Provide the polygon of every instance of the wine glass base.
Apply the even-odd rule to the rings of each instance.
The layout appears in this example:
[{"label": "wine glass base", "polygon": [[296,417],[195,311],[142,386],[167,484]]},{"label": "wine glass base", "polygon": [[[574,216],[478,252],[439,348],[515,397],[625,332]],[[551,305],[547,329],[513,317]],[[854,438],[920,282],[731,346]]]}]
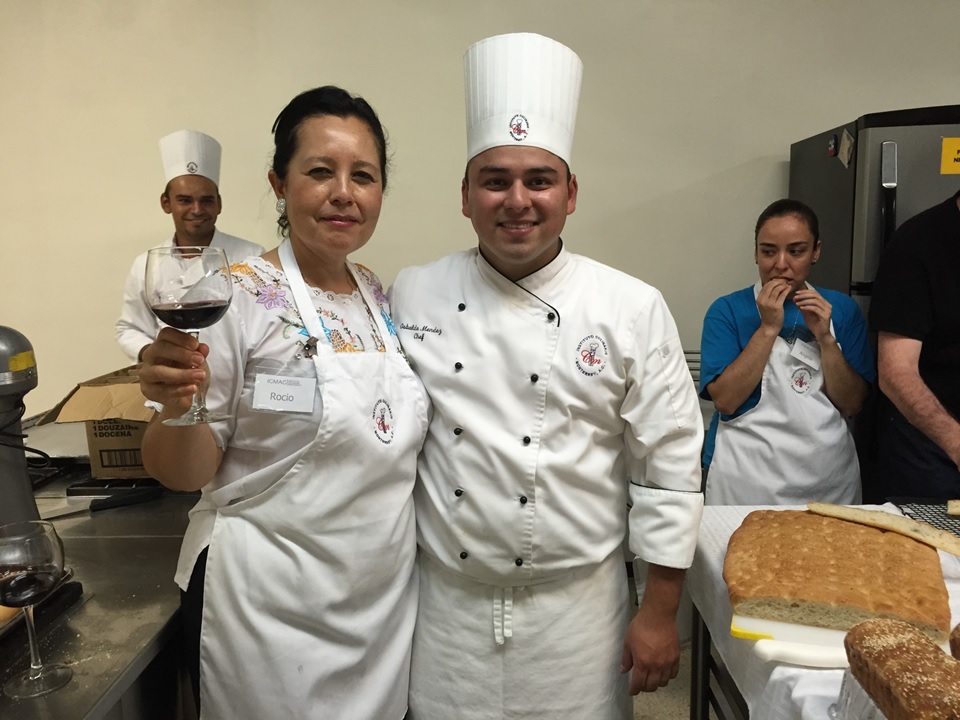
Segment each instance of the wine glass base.
[{"label": "wine glass base", "polygon": [[29,670],[9,680],[3,687],[3,692],[8,696],[15,699],[25,699],[37,697],[50,693],[61,688],[67,684],[73,676],[73,672],[69,667],[58,665],[44,665],[39,676],[31,679]]},{"label": "wine glass base", "polygon": [[230,415],[215,413],[205,410],[201,410],[196,412],[190,411],[177,418],[163,420],[162,423],[167,426],[179,427],[213,423],[230,419]]}]

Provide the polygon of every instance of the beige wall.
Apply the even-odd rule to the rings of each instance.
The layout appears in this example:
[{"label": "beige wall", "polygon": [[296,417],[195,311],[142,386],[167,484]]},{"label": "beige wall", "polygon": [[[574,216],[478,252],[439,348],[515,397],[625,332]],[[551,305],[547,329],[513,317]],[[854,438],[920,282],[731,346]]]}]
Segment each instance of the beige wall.
[{"label": "beige wall", "polygon": [[960,4],[953,0],[807,0],[781,3],[758,0],[360,0],[350,3],[315,0],[8,0],[0,4],[0,235],[2,274],[0,322],[26,334],[36,351],[41,384],[27,396],[28,415],[50,407],[77,382],[127,364],[112,337],[125,275],[134,256],[173,231],[157,200],[163,185],[156,140],[185,126],[214,134],[223,144],[221,229],[271,246],[275,241],[273,204],[265,178],[271,151],[270,125],[282,106],[302,89],[333,82],[366,96],[382,115],[393,144],[393,175],[378,233],[356,258],[376,269],[387,285],[401,267],[472,245],[476,241],[459,210],[459,181],[464,161],[461,57],[467,45],[490,34],[531,30],[557,38],[577,51],[586,65],[572,168],[580,179],[580,203],[564,234],[569,247],[634,274],[661,288],[678,321],[685,347],[697,349],[703,312],[714,297],[753,282],[752,225],[762,206],[785,193],[789,143],[870,112],[959,102]]}]

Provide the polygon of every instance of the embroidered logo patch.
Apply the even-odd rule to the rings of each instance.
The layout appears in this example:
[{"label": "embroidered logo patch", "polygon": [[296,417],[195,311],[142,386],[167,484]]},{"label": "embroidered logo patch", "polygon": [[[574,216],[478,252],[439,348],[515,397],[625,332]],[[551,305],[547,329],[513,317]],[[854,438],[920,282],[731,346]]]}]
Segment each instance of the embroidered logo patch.
[{"label": "embroidered logo patch", "polygon": [[799,368],[793,372],[791,380],[791,387],[797,394],[805,394],[810,390],[812,377],[812,373],[806,368]]},{"label": "embroidered logo patch", "polygon": [[390,444],[393,440],[395,431],[394,426],[394,416],[390,405],[385,399],[379,399],[375,404],[371,415],[374,425],[374,432],[377,438],[384,444]]},{"label": "embroidered logo patch", "polygon": [[526,138],[529,128],[529,123],[526,117],[521,114],[517,114],[510,119],[509,128],[510,137],[517,141],[522,141]]},{"label": "embroidered logo patch", "polygon": [[600,374],[606,366],[608,358],[608,347],[606,343],[599,335],[588,335],[580,341],[577,347],[576,367],[584,375],[592,377]]},{"label": "embroidered logo patch", "polygon": [[197,172],[198,168],[197,164],[193,162],[189,162],[186,167],[187,171],[192,174]]}]

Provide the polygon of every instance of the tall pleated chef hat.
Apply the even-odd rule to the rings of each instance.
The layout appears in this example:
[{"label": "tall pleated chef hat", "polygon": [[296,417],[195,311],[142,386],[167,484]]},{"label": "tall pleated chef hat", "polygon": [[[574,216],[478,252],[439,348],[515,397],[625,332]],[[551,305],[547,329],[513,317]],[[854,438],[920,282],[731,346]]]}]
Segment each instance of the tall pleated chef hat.
[{"label": "tall pleated chef hat", "polygon": [[552,39],[534,33],[514,33],[491,37],[475,43],[465,52],[464,65],[468,160],[489,148],[508,145],[540,147],[556,155],[569,164],[574,133],[583,66],[581,60],[572,50]]},{"label": "tall pleated chef hat", "polygon": [[180,130],[161,138],[159,144],[166,182],[183,175],[200,175],[211,180],[215,185],[219,186],[219,181],[221,158],[221,146],[214,138],[201,132],[193,130]]}]

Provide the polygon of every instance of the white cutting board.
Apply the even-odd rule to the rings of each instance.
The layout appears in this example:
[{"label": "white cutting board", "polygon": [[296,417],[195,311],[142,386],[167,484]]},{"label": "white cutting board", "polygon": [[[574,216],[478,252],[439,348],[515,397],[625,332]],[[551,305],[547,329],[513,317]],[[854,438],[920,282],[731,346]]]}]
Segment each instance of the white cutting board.
[{"label": "white cutting board", "polygon": [[821,628],[787,623],[738,615],[734,615],[731,622],[731,636],[747,640],[755,641],[753,651],[761,659],[813,667],[832,668],[847,668],[848,663],[843,644],[845,631]]},{"label": "white cutting board", "polygon": [[[755,642],[753,649],[759,659],[811,667],[828,668],[846,668],[848,663],[843,643],[846,631],[807,626],[749,617],[734,614],[731,623],[731,636]],[[949,646],[946,642],[941,647],[949,654]]]}]

